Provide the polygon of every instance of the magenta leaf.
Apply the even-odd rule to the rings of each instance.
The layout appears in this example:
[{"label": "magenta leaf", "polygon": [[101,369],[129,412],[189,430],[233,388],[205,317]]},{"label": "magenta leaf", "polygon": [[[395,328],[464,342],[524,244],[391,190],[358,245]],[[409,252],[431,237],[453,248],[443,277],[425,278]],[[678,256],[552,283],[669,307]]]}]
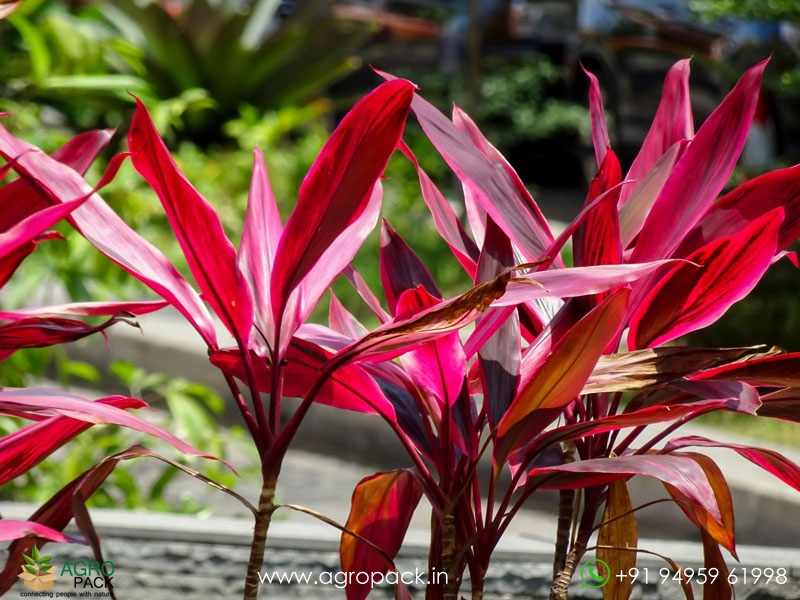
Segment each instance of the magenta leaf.
[{"label": "magenta leaf", "polygon": [[669,256],[689,230],[699,221],[721,191],[730,176],[745,143],[758,101],[760,83],[766,65],[765,61],[748,70],[720,105],[707,119],[690,143],[666,182],[643,227],[631,258],[635,263]]},{"label": "magenta leaf", "polygon": [[605,160],[607,151],[610,149],[610,141],[603,107],[601,90],[597,77],[592,73],[582,66],[583,71],[590,81],[589,90],[589,99],[590,115],[592,130],[592,140],[598,167],[601,167]]},{"label": "magenta leaf", "polygon": [[[0,485],[22,475],[62,446],[93,425],[88,420],[81,420],[65,416],[56,416],[47,418],[5,436],[0,441]],[[134,398],[110,397],[96,401],[99,403],[112,406],[118,409],[142,408],[148,406],[143,402]]]},{"label": "magenta leaf", "polygon": [[747,181],[727,194],[712,206],[700,222],[686,237],[676,252],[677,256],[684,256],[711,241],[735,234],[754,221],[775,208],[784,207],[785,217],[780,229],[777,250],[784,250],[800,236],[800,164],[789,168],[773,171]]},{"label": "magenta leaf", "polygon": [[159,198],[188,263],[189,267],[205,298],[228,329],[241,344],[248,342],[253,316],[252,298],[246,282],[237,265],[235,249],[226,236],[216,212],[191,184],[179,169],[156,129],[144,105],[137,98],[137,106],[128,135],[128,140],[133,166],[155,191]]},{"label": "magenta leaf", "polygon": [[[348,573],[386,573],[392,566],[391,561],[400,549],[414,511],[422,495],[422,490],[414,474],[409,469],[376,474],[361,480],[353,493],[350,515],[345,526],[347,530],[364,538],[382,550],[386,556],[352,535],[343,532],[340,545],[340,556],[342,571]],[[359,583],[352,576],[345,587],[347,600],[364,600],[372,590],[369,583]]]},{"label": "magenta leaf", "polygon": [[[401,363],[412,380],[424,390],[435,397],[439,406],[446,404],[452,407],[461,392],[467,371],[466,357],[457,331],[453,331],[434,340],[416,344],[400,358]],[[412,314],[422,309],[436,306],[440,302],[421,287],[403,292],[396,307],[401,314]]]},{"label": "magenta leaf", "polygon": [[57,390],[40,387],[32,388],[0,388],[0,410],[12,412],[16,414],[23,413],[43,414],[64,416],[94,424],[112,424],[121,425],[162,439],[183,453],[210,458],[215,458],[197,450],[170,433],[129,413],[113,405],[115,401],[131,403],[140,401],[113,396],[104,399],[108,402],[91,401],[77,395]]},{"label": "magenta leaf", "polygon": [[270,297],[269,284],[279,241],[283,231],[276,201],[271,188],[263,154],[257,148],[254,152],[254,163],[246,214],[238,258],[239,266],[250,286],[254,303],[254,313],[257,330],[267,339],[263,340],[268,343],[273,339],[275,326]]},{"label": "magenta leaf", "polygon": [[694,136],[694,128],[689,88],[690,61],[686,58],[676,63],[667,73],[660,102],[654,120],[638,154],[625,178],[636,182],[631,186],[626,186],[622,191],[619,202],[620,206],[624,206],[632,194],[644,180],[664,154],[678,142],[690,139]]},{"label": "magenta leaf", "polygon": [[[395,420],[393,407],[383,394],[376,381],[357,365],[346,365],[335,369],[328,379],[322,386],[315,398],[318,403],[363,413],[377,413],[391,421]],[[284,368],[284,396],[289,397],[305,398],[334,354],[318,345],[295,336],[286,352],[287,363]],[[247,382],[247,376],[240,352],[235,347],[215,351],[209,360],[225,373]],[[269,393],[271,389],[271,368],[267,361],[254,354],[251,356],[256,382],[261,392]]]},{"label": "magenta leaf", "polygon": [[8,160],[17,159],[16,169],[23,179],[27,189],[31,189],[49,204],[60,204],[88,196],[88,200],[70,216],[70,221],[92,244],[127,271],[145,283],[182,313],[196,328],[210,346],[216,345],[216,334],[210,317],[198,295],[163,254],[124,223],[92,189],[77,172],[48,156],[36,147],[14,138],[0,125],[0,154]]},{"label": "magenta leaf", "polygon": [[776,250],[779,229],[783,219],[783,209],[777,208],[759,218],[735,234],[712,242],[687,257],[690,262],[678,265],[660,279],[648,292],[631,317],[628,344],[631,349],[659,345],[714,322],[732,305],[750,292],[770,265]]},{"label": "magenta leaf", "polygon": [[531,377],[521,381],[516,397],[498,425],[496,432],[497,438],[494,450],[494,461],[497,468],[503,464],[509,455],[524,445],[529,438],[525,430],[537,422],[537,411],[541,409],[557,409],[566,405],[578,396],[601,355],[620,329],[627,309],[629,289],[621,289],[610,296],[579,321],[556,342],[548,356]]},{"label": "magenta leaf", "polygon": [[479,249],[464,229],[453,209],[427,174],[420,166],[416,158],[405,143],[401,142],[400,149],[417,169],[422,196],[431,213],[436,228],[443,240],[448,244],[454,255],[467,272],[469,276],[474,278]]},{"label": "magenta leaf", "polygon": [[646,455],[631,455],[583,460],[568,464],[531,469],[527,474],[526,487],[545,489],[572,489],[598,486],[635,475],[649,476],[671,485],[707,512],[716,522],[721,522],[721,513],[713,490],[705,472],[692,458],[678,454],[648,454]]},{"label": "magenta leaf", "polygon": [[381,247],[380,262],[381,278],[390,313],[396,314],[396,308],[399,296],[405,291],[421,286],[431,295],[438,299],[442,298],[441,293],[427,268],[417,255],[394,229],[383,218],[381,230]]},{"label": "magenta leaf", "polygon": [[[276,254],[271,283],[271,299],[276,320],[281,321],[291,293],[314,267],[333,243],[367,209],[374,194],[376,185],[398,143],[404,127],[413,93],[413,85],[402,79],[383,84],[360,101],[348,114],[333,133],[301,185],[297,206],[288,220]],[[280,354],[288,345],[288,339],[292,332],[287,332],[277,350]]]},{"label": "magenta leaf", "polygon": [[727,448],[736,452],[741,456],[765,470],[796,490],[800,491],[800,467],[776,451],[756,447],[718,442],[699,436],[685,436],[672,439],[665,448],[664,452],[670,452],[682,448],[691,446]]}]

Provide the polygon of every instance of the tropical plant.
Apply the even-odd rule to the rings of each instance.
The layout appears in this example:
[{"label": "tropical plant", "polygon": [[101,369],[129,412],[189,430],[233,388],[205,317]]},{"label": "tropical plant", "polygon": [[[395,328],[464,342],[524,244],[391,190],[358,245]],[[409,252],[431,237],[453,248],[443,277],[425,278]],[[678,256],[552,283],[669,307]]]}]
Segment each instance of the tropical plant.
[{"label": "tropical plant", "polygon": [[[58,449],[97,422],[119,424],[160,438],[182,451],[191,454],[202,454],[173,435],[129,413],[125,409],[145,407],[140,400],[122,396],[109,396],[92,402],[77,395],[42,387],[22,388],[0,387],[0,413],[34,422],[0,438],[1,465],[0,486],[27,472]],[[116,322],[135,324],[130,318],[164,307],[161,301],[140,302],[95,302],[25,308],[0,312],[0,360],[6,360],[20,349],[42,347],[76,340],[104,330]],[[74,195],[50,181],[38,181],[63,201],[51,205],[43,201],[30,185],[25,171],[16,171],[21,177],[0,187],[0,203],[2,215],[0,222],[0,287],[6,284],[25,258],[33,252],[38,244],[59,237],[48,228],[77,211],[90,199],[90,195]],[[81,500],[90,495],[101,481],[87,482],[83,476],[66,487],[76,492],[57,496],[26,521],[0,519],[0,538],[13,541],[10,554],[18,561],[37,542],[75,540],[74,536],[66,536],[60,531],[73,516],[84,525]],[[79,178],[110,138],[108,131],[77,136],[48,158]],[[47,562],[35,549],[31,557],[40,567]],[[2,170],[5,176],[18,166],[12,159]],[[130,456],[149,454],[143,447],[131,450]],[[14,581],[16,574],[13,566],[2,575]],[[91,317],[109,317],[94,325]]]},{"label": "tropical plant", "polygon": [[[562,495],[551,598],[562,599],[595,530],[599,529],[597,552],[613,570],[628,568],[640,551],[626,480],[638,475],[656,478],[701,532],[707,566],[728,572],[719,546],[735,553],[731,494],[716,464],[688,447],[723,446],[706,438],[669,438],[686,421],[718,409],[797,421],[798,355],[760,348],[702,349],[662,345],[712,322],[746,294],[800,233],[798,167],[762,175],[717,200],[743,147],[757,102],[764,62],[751,69],[695,135],[688,95],[689,61],[681,61],[667,75],[663,99],[642,150],[624,180],[608,138],[597,81],[591,77],[592,135],[599,169],[581,214],[557,238],[512,168],[458,107],[450,120],[421,98],[408,81],[392,78],[360,101],[334,131],[300,187],[296,207],[284,225],[281,220],[260,151],[256,150],[244,229],[238,251],[226,236],[218,215],[178,169],[141,102],[128,135],[131,162],[159,197],[202,297],[162,254],[118,218],[78,173],[0,128],[0,151],[39,199],[60,208],[67,197],[85,201],[70,221],[94,246],[157,293],[192,324],[207,345],[211,362],[222,371],[261,459],[262,490],[257,504],[231,493],[254,513],[254,533],[244,586],[244,598],[256,598],[271,516],[281,507],[315,513],[274,499],[282,462],[300,424],[314,402],[380,416],[396,434],[415,466],[370,477],[358,484],[341,542],[342,569],[349,572],[391,571],[413,511],[424,494],[432,506],[430,570],[445,574],[427,588],[427,598],[455,599],[468,570],[474,598],[480,598],[494,548],[525,500],[540,489],[558,489]],[[417,168],[422,194],[440,234],[475,286],[446,300],[426,267],[387,222],[382,223],[381,275],[388,312],[350,263],[379,217],[382,173],[397,147]],[[462,184],[470,235],[400,137],[410,110]],[[328,328],[305,321],[340,272],[352,283],[381,324],[368,331],[332,295]],[[110,457],[56,496],[38,522],[60,529],[66,500],[93,490],[119,460],[148,453],[138,449]],[[800,490],[800,469],[773,451],[730,444],[732,449]],[[707,597],[731,597],[727,576],[706,583]],[[234,339],[234,347],[221,347],[207,305]],[[628,597],[631,582],[611,578],[606,598]],[[371,589],[350,579],[347,598],[365,598]],[[575,268],[566,268],[559,253],[571,240]],[[493,467],[486,478],[477,465],[490,451]],[[283,404],[285,396],[303,399],[293,407]],[[404,583],[398,582],[398,597],[410,597]],[[9,565],[19,558],[19,547],[12,547]],[[458,330],[475,325],[463,341]]]}]

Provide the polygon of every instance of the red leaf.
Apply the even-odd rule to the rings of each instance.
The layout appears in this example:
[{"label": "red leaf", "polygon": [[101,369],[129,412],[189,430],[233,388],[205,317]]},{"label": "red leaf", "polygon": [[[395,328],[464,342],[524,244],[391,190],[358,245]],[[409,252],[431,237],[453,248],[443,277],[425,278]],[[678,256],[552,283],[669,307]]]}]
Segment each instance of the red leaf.
[{"label": "red leaf", "polygon": [[15,351],[22,348],[36,348],[75,341],[95,333],[100,332],[117,322],[125,322],[132,325],[137,325],[121,316],[115,316],[98,325],[93,326],[78,320],[58,317],[42,317],[20,318],[9,323],[0,325],[0,350]]},{"label": "red leaf", "polygon": [[693,459],[677,454],[649,454],[647,455],[629,455],[585,460],[567,464],[532,469],[528,472],[526,487],[535,487],[543,489],[570,489],[592,487],[602,485],[634,475],[641,475],[651,477],[672,485],[692,501],[702,507],[716,520],[721,520],[720,510],[712,488],[704,471]]},{"label": "red leaf", "polygon": [[216,346],[216,336],[213,324],[209,315],[197,294],[164,255],[125,224],[75,171],[47,155],[37,148],[13,137],[0,125],[0,155],[10,160],[16,159],[16,169],[24,180],[25,187],[22,193],[43,198],[50,204],[60,204],[89,196],[88,200],[70,216],[70,222],[99,250],[150,287],[179,310],[197,329],[210,346]]},{"label": "red leaf", "polygon": [[[57,416],[48,418],[23,428],[0,439],[0,486],[29,470],[59,448],[93,425],[93,423],[64,416]],[[118,409],[142,408],[147,406],[144,402],[132,398],[116,397],[109,397],[97,401],[98,403],[112,406]]]},{"label": "red leaf", "polygon": [[380,267],[381,279],[391,315],[397,313],[396,308],[399,296],[405,291],[421,286],[432,296],[438,299],[443,297],[426,266],[395,230],[383,218],[381,232],[381,242]]},{"label": "red leaf", "polygon": [[96,424],[110,424],[121,425],[162,439],[183,453],[214,459],[215,457],[202,453],[170,433],[127,412],[116,407],[113,402],[129,403],[138,401],[117,396],[106,397],[107,402],[91,401],[75,394],[42,387],[31,388],[0,388],[0,411],[11,411],[16,414],[25,413],[60,415]]},{"label": "red leaf", "polygon": [[666,274],[652,287],[631,316],[628,346],[633,349],[659,345],[713,323],[732,305],[750,292],[769,266],[776,250],[778,232],[783,218],[783,210],[779,208],[764,215],[734,235],[714,241],[687,257],[692,264],[680,264]]},{"label": "red leaf", "polygon": [[[335,369],[314,400],[318,403],[363,413],[377,413],[394,422],[394,410],[376,382],[359,366],[350,364]],[[284,396],[304,398],[309,392],[319,377],[323,368],[330,360],[333,354],[318,345],[295,336],[286,353],[286,364],[284,368]],[[214,352],[210,359],[213,364],[227,374],[233,375],[243,381],[248,381],[239,350],[234,348],[228,348]],[[267,393],[271,392],[271,369],[269,363],[264,359],[252,353],[251,357],[257,385],[260,391]]]},{"label": "red leaf", "polygon": [[[589,213],[573,235],[573,244],[574,264],[579,267],[606,264],[620,264],[622,260],[622,250],[620,240],[620,226],[617,208],[617,201],[621,186],[614,193],[610,193]],[[621,171],[618,159],[613,151],[608,150],[598,172],[591,183],[586,203],[589,204],[619,184],[621,180]]]},{"label": "red leaf", "polygon": [[800,386],[800,353],[789,353],[763,357],[759,357],[707,369],[690,377],[694,380],[718,379],[725,380],[741,380],[756,385],[783,387]]},{"label": "red leaf", "polygon": [[745,458],[773,475],[796,490],[800,491],[800,468],[781,454],[772,450],[741,445],[722,443],[698,436],[686,436],[670,440],[664,451],[670,451],[688,446],[714,447],[727,448],[733,450]]},{"label": "red leaf", "polygon": [[[328,248],[366,209],[372,197],[376,183],[397,146],[404,127],[413,93],[413,85],[403,79],[382,84],[358,103],[347,115],[333,133],[301,185],[297,206],[288,220],[277,251],[271,285],[271,299],[276,319],[282,318],[290,294],[318,262]],[[288,345],[289,332],[283,339],[279,353]]]},{"label": "red leaf", "polygon": [[800,164],[793,167],[770,172],[749,180],[727,194],[712,206],[700,222],[686,237],[676,252],[676,256],[684,256],[709,242],[734,234],[773,209],[783,207],[786,214],[778,237],[777,250],[784,250],[800,236]]},{"label": "red leaf", "polygon": [[524,445],[529,438],[526,434],[526,429],[531,422],[537,419],[536,410],[562,408],[579,395],[585,383],[608,344],[619,331],[627,309],[629,289],[621,289],[613,294],[585,316],[557,341],[545,360],[529,379],[523,379],[516,397],[497,427],[497,440],[494,450],[495,467],[502,465],[510,454]]},{"label": "red leaf", "polygon": [[736,558],[735,544],[733,503],[729,487],[718,465],[708,456],[697,453],[681,453],[681,455],[688,456],[697,462],[705,472],[709,482],[712,487],[722,517],[721,522],[715,519],[703,508],[688,500],[686,496],[669,484],[665,484],[666,488],[689,519],[700,529],[704,536],[708,535],[717,543],[722,544]]},{"label": "red leaf", "polygon": [[[414,511],[422,495],[422,491],[416,477],[408,470],[375,474],[360,481],[353,494],[350,513],[345,528],[372,542],[383,550],[392,560],[399,550]],[[340,547],[340,558],[343,573],[386,573],[390,567],[385,558],[374,549],[351,535],[343,532]],[[347,600],[364,600],[372,590],[370,583],[358,584],[354,578],[348,578],[346,589]]]},{"label": "red leaf", "polygon": [[720,105],[706,120],[674,168],[640,233],[638,241],[631,257],[631,261],[640,262],[669,256],[695,224],[700,220],[725,185],[744,146],[758,101],[759,89],[766,61],[748,70]]},{"label": "red leaf", "polygon": [[235,338],[243,343],[247,343],[252,325],[253,310],[250,292],[236,261],[236,251],[226,236],[218,216],[212,207],[197,191],[180,171],[157,131],[144,105],[137,98],[137,106],[128,135],[132,164],[157,194],[185,256],[189,267],[205,298]]}]

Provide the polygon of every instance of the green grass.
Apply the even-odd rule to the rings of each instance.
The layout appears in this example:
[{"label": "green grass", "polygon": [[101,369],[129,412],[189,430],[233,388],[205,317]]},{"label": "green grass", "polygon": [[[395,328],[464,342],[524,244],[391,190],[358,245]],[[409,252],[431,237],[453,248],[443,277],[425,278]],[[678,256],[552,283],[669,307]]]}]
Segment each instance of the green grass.
[{"label": "green grass", "polygon": [[711,427],[741,434],[743,436],[756,440],[760,440],[774,444],[788,446],[794,448],[800,448],[800,424],[774,419],[719,411],[699,418],[695,421],[698,425]]}]

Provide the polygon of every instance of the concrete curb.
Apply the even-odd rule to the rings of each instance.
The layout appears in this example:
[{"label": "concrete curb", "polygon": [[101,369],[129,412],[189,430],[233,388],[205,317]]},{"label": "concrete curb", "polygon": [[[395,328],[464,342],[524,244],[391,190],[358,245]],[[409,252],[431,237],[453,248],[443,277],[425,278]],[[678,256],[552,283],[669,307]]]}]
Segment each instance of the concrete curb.
[{"label": "concrete curb", "polygon": [[[142,331],[121,326],[115,327],[108,331],[109,345],[96,338],[67,346],[71,356],[102,368],[114,361],[125,360],[152,372],[166,373],[200,382],[216,390],[224,399],[231,396],[217,369],[209,368],[206,350],[196,332],[177,314],[168,310],[140,318]],[[800,547],[800,519],[790,517],[800,513],[800,494],[762,470],[727,450],[697,449],[712,456],[719,464],[731,487],[737,526],[737,539],[740,543],[764,546]],[[406,454],[389,430],[378,418],[315,405],[309,412],[294,442],[298,448],[382,467],[397,468],[410,464]],[[696,529],[676,506],[662,503],[639,512],[640,530],[647,535],[677,539],[697,539]],[[635,506],[665,496],[663,485],[641,476],[632,480],[631,488]],[[680,435],[700,435],[723,441],[742,444],[750,442],[718,430],[709,430],[690,425],[680,431]],[[552,511],[556,505],[554,494],[542,493],[532,497],[531,508]],[[800,451],[771,447],[795,462],[800,464]],[[240,423],[237,410],[231,401],[226,417],[233,423]],[[105,392],[118,383],[103,381]],[[220,329],[220,340],[227,339],[227,333]],[[769,445],[757,442],[753,445]]]}]

